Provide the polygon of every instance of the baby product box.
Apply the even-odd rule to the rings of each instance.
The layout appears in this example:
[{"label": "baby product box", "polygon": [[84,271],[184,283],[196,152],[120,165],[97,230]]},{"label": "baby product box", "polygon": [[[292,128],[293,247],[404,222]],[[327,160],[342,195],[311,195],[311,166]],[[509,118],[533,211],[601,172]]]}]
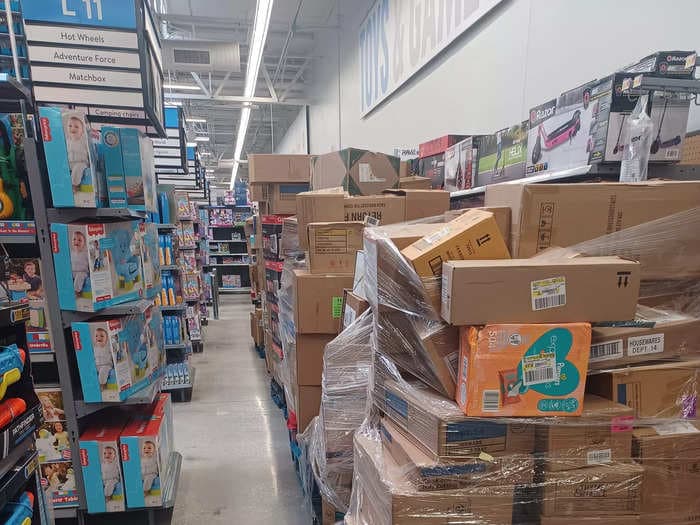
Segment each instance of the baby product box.
[{"label": "baby product box", "polygon": [[102,167],[98,155],[99,132],[95,138],[83,113],[72,110],[42,106],[39,110],[41,132],[43,141],[53,202],[55,207],[82,207],[93,208],[107,206],[107,191]]},{"label": "baby product box", "polygon": [[126,182],[122,157],[122,150],[121,139],[118,127],[106,126],[101,129],[102,149],[102,153],[104,161],[104,168],[109,202],[109,206],[115,208],[123,208],[127,206]]},{"label": "baby product box", "polygon": [[494,324],[483,327],[462,328],[458,372],[457,403],[467,416],[481,417],[581,416],[590,348],[591,328],[589,323],[571,323],[558,325],[527,324]]},{"label": "baby product box", "polygon": [[152,141],[138,130],[131,128],[103,127],[102,132],[103,153],[110,207],[127,207],[139,210],[157,212],[157,197],[154,153]]},{"label": "baby product box", "polygon": [[149,299],[157,296],[160,292],[162,285],[162,278],[160,268],[159,237],[157,225],[153,223],[139,223],[139,230],[141,263],[143,274],[143,286],[144,296]]},{"label": "baby product box", "polygon": [[143,294],[143,281],[138,234],[139,222],[96,223],[77,222],[69,224],[61,224],[55,223],[51,225],[51,240],[61,308],[74,311],[95,312],[114,305],[140,298]]},{"label": "baby product box", "polygon": [[80,458],[84,480],[85,494],[89,513],[122,512],[126,509],[124,485],[120,463],[119,446],[120,435],[125,424],[119,418],[90,427],[81,437],[79,442]]},{"label": "baby product box", "polygon": [[128,508],[158,507],[163,506],[164,488],[168,475],[169,458],[172,451],[171,429],[173,424],[169,419],[172,413],[167,407],[169,400],[169,395],[166,399],[160,399],[150,408],[150,413],[140,414],[134,417],[121,433],[120,439],[121,451],[121,457],[124,473],[125,490],[127,498],[127,504]]}]

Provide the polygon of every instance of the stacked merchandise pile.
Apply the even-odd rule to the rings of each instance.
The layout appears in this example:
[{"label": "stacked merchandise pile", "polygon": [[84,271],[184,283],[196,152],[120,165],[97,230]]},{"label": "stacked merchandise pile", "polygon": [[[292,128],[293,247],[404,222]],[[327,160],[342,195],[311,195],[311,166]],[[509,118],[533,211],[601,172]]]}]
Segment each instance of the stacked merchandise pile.
[{"label": "stacked merchandise pile", "polygon": [[261,263],[264,259],[262,253],[262,247],[255,233],[257,229],[256,225],[259,220],[259,216],[257,214],[250,217],[246,220],[245,227],[246,243],[248,255],[250,259],[249,272],[249,277],[251,285],[251,299],[255,309],[250,313],[251,333],[256,349],[261,357],[266,359],[267,372],[271,371],[264,349],[264,328],[262,302],[265,298],[265,292],[264,273],[262,276],[260,271]]},{"label": "stacked merchandise pile", "polygon": [[208,266],[216,271],[217,283],[220,291],[234,293],[250,293],[250,285],[246,271],[249,267],[250,259],[246,249],[245,222],[251,216],[250,205],[227,204],[227,205],[204,206],[208,214],[208,227],[209,235],[207,241],[208,247],[207,252]]}]

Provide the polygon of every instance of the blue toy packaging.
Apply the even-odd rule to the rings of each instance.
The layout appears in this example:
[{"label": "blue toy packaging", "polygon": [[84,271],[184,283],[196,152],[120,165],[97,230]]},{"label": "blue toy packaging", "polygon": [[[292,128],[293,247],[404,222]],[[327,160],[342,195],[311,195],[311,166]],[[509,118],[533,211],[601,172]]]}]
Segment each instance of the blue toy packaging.
[{"label": "blue toy packaging", "polygon": [[109,206],[115,208],[123,208],[127,207],[127,199],[125,175],[122,158],[121,139],[118,127],[105,126],[101,130],[105,177],[106,178]]},{"label": "blue toy packaging", "polygon": [[100,164],[98,154],[99,134],[94,135],[83,113],[77,111],[48,107],[43,107],[39,110],[41,131],[45,152],[54,207],[70,207],[97,208],[107,206],[107,193],[103,170]]},{"label": "blue toy packaging", "polygon": [[139,228],[141,263],[143,274],[143,284],[144,296],[150,299],[155,297],[159,294],[162,284],[162,280],[160,268],[159,241],[157,226],[152,223],[140,223]]},{"label": "blue toy packaging", "polygon": [[51,225],[52,246],[61,309],[76,311],[95,312],[111,306],[140,298],[143,294],[143,281],[138,234],[139,222],[91,223],[78,222],[69,224],[61,224],[55,223]]},{"label": "blue toy packaging", "polygon": [[124,480],[120,466],[119,441],[124,425],[123,419],[116,418],[111,421],[90,428],[84,432],[79,441],[81,463],[84,481],[86,499],[89,513],[122,512],[126,510],[126,501],[124,489]]},{"label": "blue toy packaging", "polygon": [[169,475],[169,461],[173,448],[172,406],[169,394],[161,394],[156,402],[142,413],[135,415],[123,430],[120,438],[122,462],[128,508],[159,507],[163,505],[164,499],[163,487]]}]

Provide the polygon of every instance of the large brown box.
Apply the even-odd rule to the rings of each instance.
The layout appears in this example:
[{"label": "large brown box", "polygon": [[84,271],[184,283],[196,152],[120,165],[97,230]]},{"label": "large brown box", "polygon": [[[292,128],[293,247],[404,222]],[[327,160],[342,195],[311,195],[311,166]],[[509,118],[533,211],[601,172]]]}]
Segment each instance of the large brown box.
[{"label": "large brown box", "polygon": [[566,247],[692,208],[697,206],[700,201],[700,182],[651,181],[643,183],[548,184],[519,183],[491,185],[486,188],[485,206],[509,206],[512,211],[511,252],[513,257],[527,258],[549,247]]},{"label": "large brown box", "polygon": [[588,517],[595,516],[607,518],[620,515],[639,514],[641,507],[641,494],[644,478],[644,468],[634,463],[612,463],[609,464],[556,472],[545,472],[543,476],[542,503],[542,514],[550,516]]},{"label": "large brown box", "polygon": [[363,150],[350,148],[343,150],[313,157],[311,163],[311,185],[313,190],[341,187],[352,195],[372,195],[380,193],[385,189],[396,188],[399,182],[400,160],[399,158],[380,153],[375,153]]},{"label": "large brown box", "polygon": [[700,426],[699,422],[681,421],[673,422],[634,429],[634,454],[638,462],[642,464],[646,470],[642,498],[642,520],[647,525],[662,523],[696,523],[700,514],[700,499],[697,494],[700,483]]},{"label": "large brown box", "polygon": [[[604,519],[598,516],[590,517],[577,516],[576,518],[575,525],[642,525],[642,520],[640,515],[626,515],[624,516],[606,516]],[[570,517],[562,517],[554,516],[550,517],[546,516],[541,516],[540,525],[574,525],[574,523]]]},{"label": "large brown box", "polygon": [[443,215],[450,205],[450,196],[448,192],[439,190],[402,189],[400,190],[387,191],[384,193],[405,197],[406,202],[405,207],[405,221],[411,221],[428,217],[437,217]]},{"label": "large brown box", "polygon": [[695,419],[697,415],[697,402],[698,380],[700,373],[700,360],[683,359],[677,362],[664,363],[618,369],[590,375],[587,380],[586,391],[634,408],[636,418],[680,418]]},{"label": "large brown box", "polygon": [[451,460],[457,458],[468,458],[483,451],[492,454],[529,454],[534,451],[535,431],[534,425],[502,422],[496,419],[492,420],[465,417],[456,403],[439,395],[432,390],[416,383],[408,387],[402,387],[390,380],[380,389],[384,399],[377,400],[384,408],[385,413],[394,423],[417,443],[435,460]]},{"label": "large brown box", "polygon": [[312,223],[308,225],[307,232],[309,243],[309,267],[312,274],[345,274],[350,275],[354,274],[356,254],[363,248],[363,240],[364,222],[325,222],[323,223]]},{"label": "large brown box", "polygon": [[311,157],[307,155],[252,154],[248,158],[249,183],[276,183],[297,182],[308,183],[310,179],[310,165]]},{"label": "large brown box", "polygon": [[600,370],[614,368],[624,365],[644,363],[649,361],[672,360],[682,356],[692,356],[700,353],[700,319],[682,313],[645,307],[640,305],[637,310],[638,321],[653,322],[654,326],[650,328],[638,327],[593,327],[589,368],[593,370]]},{"label": "large brown box", "polygon": [[313,418],[319,414],[321,399],[321,394],[322,390],[320,386],[302,386],[294,385],[296,407],[297,429],[299,433],[304,432]]},{"label": "large brown box", "polygon": [[304,386],[320,386],[323,370],[323,357],[326,345],[336,337],[332,334],[297,334],[295,345],[296,367],[296,379],[297,385]]},{"label": "large brown box", "polygon": [[493,207],[480,207],[451,210],[447,211],[444,215],[445,222],[448,222],[458,217],[470,209],[476,209],[493,213],[499,229],[504,240],[510,249],[511,229],[511,211],[509,207],[500,206],[502,207],[495,206]]},{"label": "large brown box", "polygon": [[430,235],[445,227],[445,222],[438,223],[394,224],[382,227],[382,233],[386,235],[394,244],[399,251],[404,249],[425,236]]},{"label": "large brown box", "polygon": [[296,332],[300,334],[338,334],[342,312],[344,288],[352,288],[353,282],[353,275],[315,275],[305,270],[296,269],[294,273],[295,300],[294,309]]},{"label": "large brown box", "polygon": [[[399,180],[398,189],[414,189],[429,190],[433,187],[430,179],[426,177],[414,176],[402,176]],[[405,170],[408,171],[408,168]],[[402,165],[404,164],[402,161]]]},{"label": "large brown box", "polygon": [[351,324],[370,307],[370,306],[367,300],[354,293],[350,290],[344,290],[343,311],[341,321],[341,326],[339,331],[341,332]]},{"label": "large brown box", "polygon": [[580,418],[567,419],[563,418],[554,422],[536,425],[536,451],[543,461],[544,469],[551,471],[561,471],[614,462],[631,462],[632,435],[634,411],[628,407],[588,393],[584,399],[582,414]]},{"label": "large brown box", "polygon": [[449,261],[443,265],[442,288],[442,317],[453,325],[475,325],[493,323],[599,322],[629,320],[634,318],[639,294],[639,264],[616,257],[575,257],[577,258]]},{"label": "large brown box", "polygon": [[296,213],[296,198],[297,194],[308,191],[308,183],[250,183],[251,200],[265,203],[265,214],[286,215],[292,215]]}]

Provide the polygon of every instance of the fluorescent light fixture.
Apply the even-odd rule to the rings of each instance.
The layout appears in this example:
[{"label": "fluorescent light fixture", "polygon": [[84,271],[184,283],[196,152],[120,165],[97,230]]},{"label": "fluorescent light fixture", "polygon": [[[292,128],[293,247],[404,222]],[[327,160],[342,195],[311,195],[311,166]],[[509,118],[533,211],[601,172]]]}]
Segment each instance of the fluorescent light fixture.
[{"label": "fluorescent light fixture", "polygon": [[196,117],[189,117],[184,119],[186,120],[184,121],[191,123],[205,123],[208,121],[204,118]]},{"label": "fluorescent light fixture", "polygon": [[200,91],[201,89],[200,87],[196,85],[184,84],[166,84],[162,87],[165,89],[176,90],[185,90]]},{"label": "fluorescent light fixture", "polygon": [[201,153],[200,151],[200,155],[205,156],[210,156],[211,154],[211,153],[206,151],[202,151]]},{"label": "fluorescent light fixture", "polygon": [[199,145],[195,142],[187,142],[186,145],[188,147],[196,147]]},{"label": "fluorescent light fixture", "polygon": [[211,139],[207,136],[197,136],[195,139],[196,142],[209,142],[210,140]]},{"label": "fluorescent light fixture", "polygon": [[213,168],[207,168],[206,171],[208,173],[215,173],[216,170]]},{"label": "fluorescent light fixture", "polygon": [[[269,26],[273,4],[273,0],[257,0],[255,19],[249,52],[244,93],[244,98],[252,98],[255,93],[261,63]],[[230,190],[234,188],[241,156],[245,141],[252,109],[248,106],[243,106],[234,153],[234,162],[230,184]]]},{"label": "fluorescent light fixture", "polygon": [[182,107],[183,104],[182,101],[169,99],[165,103],[165,105],[166,107],[171,106],[175,106]]}]

